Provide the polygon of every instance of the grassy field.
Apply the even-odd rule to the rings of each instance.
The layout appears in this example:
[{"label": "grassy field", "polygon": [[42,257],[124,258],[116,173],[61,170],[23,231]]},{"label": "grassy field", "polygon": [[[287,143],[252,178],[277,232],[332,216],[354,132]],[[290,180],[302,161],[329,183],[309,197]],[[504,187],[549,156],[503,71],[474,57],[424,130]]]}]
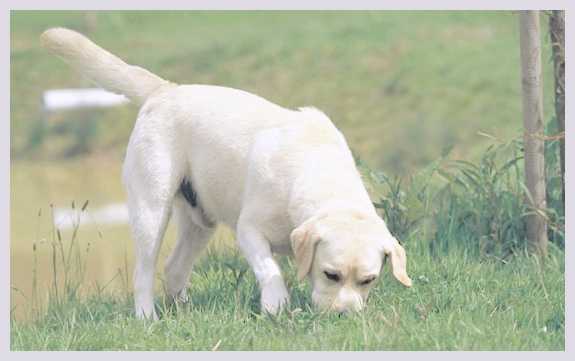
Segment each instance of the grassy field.
[{"label": "grassy field", "polygon": [[[11,350],[548,350],[564,350],[565,329],[564,278],[564,212],[560,194],[556,140],[546,142],[548,209],[542,210],[549,218],[550,256],[541,260],[525,254],[525,215],[533,211],[524,206],[523,167],[521,155],[521,108],[517,15],[510,12],[106,12],[99,13],[14,11],[11,15]],[[45,89],[92,86],[57,59],[39,48],[38,35],[50,26],[64,26],[80,30],[111,51],[166,78],[182,83],[208,83],[246,89],[287,107],[313,105],[325,111],[346,136],[377,208],[394,234],[403,242],[408,254],[408,269],[415,286],[406,290],[389,275],[387,266],[363,313],[340,317],[310,310],[309,284],[297,282],[289,259],[281,259],[292,298],[289,310],[274,318],[260,314],[257,289],[252,272],[233,248],[229,231],[218,232],[208,254],[202,257],[191,278],[191,302],[177,310],[165,304],[159,283],[157,306],[162,318],[157,323],[142,323],[132,318],[130,237],[126,224],[107,228],[89,226],[61,232],[51,225],[50,205],[67,206],[75,199],[77,208],[88,198],[91,207],[125,201],[120,181],[121,162],[137,110],[130,106],[113,109],[52,115],[46,122],[39,109],[41,94]],[[552,67],[548,35],[543,25],[545,119],[549,121],[548,134],[554,134],[552,118]],[[171,228],[161,254],[160,268],[174,238]]]},{"label": "grassy field", "polygon": [[211,253],[198,265],[191,278],[191,302],[177,309],[166,306],[162,297],[156,302],[162,318],[156,323],[144,323],[132,317],[132,302],[124,295],[96,294],[85,300],[66,299],[60,305],[54,301],[47,315],[32,323],[13,323],[11,330],[11,350],[329,350],[564,350],[564,253],[553,248],[549,259],[542,265],[535,257],[520,256],[503,263],[496,259],[482,260],[453,251],[440,257],[430,258],[428,252],[407,246],[409,272],[414,281],[413,289],[406,289],[393,279],[386,266],[383,277],[374,289],[364,312],[340,317],[334,314],[321,314],[310,309],[309,286],[295,281],[295,272],[287,260],[283,260],[291,293],[291,305],[287,311],[274,318],[259,313],[257,286],[245,261],[233,253]]},{"label": "grassy field", "polygon": [[[446,146],[453,146],[453,156],[468,159],[476,158],[488,142],[476,132],[482,131],[507,140],[521,134],[521,111],[518,22],[513,12],[242,12],[101,12],[91,18],[81,12],[38,12],[16,11],[11,15],[11,143],[13,154],[20,158],[40,157],[54,159],[74,148],[70,143],[78,142],[88,152],[110,152],[119,156],[123,153],[136,113],[135,107],[124,107],[91,114],[75,114],[86,119],[82,128],[75,122],[63,123],[40,149],[34,147],[41,124],[38,110],[41,92],[47,88],[82,87],[91,85],[61,61],[39,47],[38,35],[50,26],[65,26],[85,32],[98,43],[129,62],[143,66],[168,79],[182,83],[202,83],[222,85],[248,90],[286,107],[315,106],[326,112],[346,136],[353,150],[374,167],[398,174],[408,174],[436,159]],[[546,120],[552,115],[552,65],[545,17],[542,31]]]},{"label": "grassy field", "polygon": [[[52,270],[60,269],[60,278],[54,276],[46,288],[35,289],[35,295],[48,293],[48,308],[30,299],[26,320],[11,318],[11,349],[16,350],[386,350],[563,350],[565,333],[564,274],[564,215],[554,215],[554,207],[546,211],[551,220],[549,257],[540,258],[526,254],[524,244],[524,216],[528,211],[520,201],[520,167],[503,156],[509,146],[502,146],[486,153],[481,161],[454,168],[440,161],[424,170],[408,184],[398,187],[383,174],[371,171],[360,163],[359,167],[376,196],[375,201],[393,233],[402,239],[408,255],[408,271],[414,281],[414,288],[406,289],[390,276],[388,264],[363,313],[342,316],[320,313],[310,308],[309,284],[295,281],[294,268],[289,258],[281,258],[291,296],[291,306],[276,318],[259,313],[258,292],[253,275],[246,262],[226,241],[227,237],[214,244],[196,267],[191,277],[190,303],[179,307],[170,306],[162,295],[156,300],[161,320],[153,323],[138,322],[133,316],[128,267],[117,275],[122,280],[126,277],[123,290],[106,290],[106,285],[91,289],[84,278],[86,245],[79,227],[74,232],[76,241],[64,245],[59,236],[53,235]],[[466,172],[475,172],[482,182],[461,176]],[[552,190],[549,200],[557,200],[556,190]],[[442,186],[438,186],[437,176],[446,179]]]}]

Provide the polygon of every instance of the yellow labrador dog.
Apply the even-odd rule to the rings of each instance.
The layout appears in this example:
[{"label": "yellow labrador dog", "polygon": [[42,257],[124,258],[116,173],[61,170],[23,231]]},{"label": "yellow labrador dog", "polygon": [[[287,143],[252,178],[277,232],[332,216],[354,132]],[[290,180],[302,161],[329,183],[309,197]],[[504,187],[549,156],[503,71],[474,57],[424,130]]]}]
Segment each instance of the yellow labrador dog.
[{"label": "yellow labrador dog", "polygon": [[394,277],[407,287],[412,285],[406,271],[406,257],[404,249],[392,235],[376,212],[356,168],[350,151],[343,136],[324,113],[314,108],[286,109],[248,92],[225,87],[204,85],[179,85],[165,80],[140,67],[129,65],[76,32],[60,27],[43,32],[41,39],[43,45],[99,85],[111,91],[125,95],[141,107],[129,141],[123,169],[123,175],[136,254],[134,275],[135,313],[140,318],[157,318],[153,301],[155,265],[166,227],[172,213],[178,225],[177,243],[167,261],[165,272],[167,293],[176,300],[185,301],[187,284],[194,260],[206,245],[217,223],[221,222],[235,229],[238,245],[254,272],[261,291],[261,308],[275,315],[289,299],[279,266],[272,253],[294,254],[299,279],[309,276],[313,288],[312,299],[316,307],[343,312],[361,309],[380,272],[385,257],[389,256]]}]

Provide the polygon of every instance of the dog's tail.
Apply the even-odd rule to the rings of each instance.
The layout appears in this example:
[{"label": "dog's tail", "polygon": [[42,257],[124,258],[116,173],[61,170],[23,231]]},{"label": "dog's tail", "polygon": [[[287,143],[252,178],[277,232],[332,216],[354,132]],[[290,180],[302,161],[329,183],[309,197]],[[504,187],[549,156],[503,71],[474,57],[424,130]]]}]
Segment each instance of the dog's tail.
[{"label": "dog's tail", "polygon": [[143,104],[150,95],[161,87],[171,83],[140,67],[127,64],[119,58],[100,47],[81,34],[65,28],[53,28],[45,31],[40,37],[42,45],[71,65],[76,70],[107,90],[127,96],[131,100],[139,105]]}]

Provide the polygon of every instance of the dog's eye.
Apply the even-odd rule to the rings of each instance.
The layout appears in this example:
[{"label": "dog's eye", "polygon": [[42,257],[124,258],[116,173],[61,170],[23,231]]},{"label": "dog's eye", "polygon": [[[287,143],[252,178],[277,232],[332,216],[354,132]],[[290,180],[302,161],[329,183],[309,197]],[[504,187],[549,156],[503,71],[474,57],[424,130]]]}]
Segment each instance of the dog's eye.
[{"label": "dog's eye", "polygon": [[338,282],[340,281],[340,277],[339,274],[326,271],[324,271],[325,276],[330,280],[335,281],[333,282]]},{"label": "dog's eye", "polygon": [[374,276],[370,277],[359,282],[360,285],[363,286],[370,284],[371,282],[375,280],[375,278],[377,277]]}]

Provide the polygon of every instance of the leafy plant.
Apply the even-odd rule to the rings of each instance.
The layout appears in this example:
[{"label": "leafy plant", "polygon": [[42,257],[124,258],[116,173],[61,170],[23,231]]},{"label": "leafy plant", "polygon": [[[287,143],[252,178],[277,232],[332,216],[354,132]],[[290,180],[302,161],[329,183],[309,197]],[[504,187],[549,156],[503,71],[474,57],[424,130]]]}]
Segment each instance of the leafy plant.
[{"label": "leafy plant", "polygon": [[411,240],[417,233],[419,242],[427,242],[431,254],[444,253],[452,247],[462,247],[469,253],[483,256],[487,255],[504,259],[525,246],[525,229],[526,215],[537,211],[548,219],[550,241],[560,247],[564,247],[564,212],[561,196],[561,189],[556,140],[546,143],[548,205],[546,209],[530,209],[523,200],[529,195],[524,184],[522,141],[517,139],[504,143],[491,136],[483,134],[497,141],[488,147],[477,162],[448,159],[449,151],[445,151],[442,157],[421,171],[405,179],[391,178],[380,172],[372,171],[362,162],[358,162],[360,168],[366,169],[370,179],[383,192],[374,203],[394,235],[402,240]]}]

